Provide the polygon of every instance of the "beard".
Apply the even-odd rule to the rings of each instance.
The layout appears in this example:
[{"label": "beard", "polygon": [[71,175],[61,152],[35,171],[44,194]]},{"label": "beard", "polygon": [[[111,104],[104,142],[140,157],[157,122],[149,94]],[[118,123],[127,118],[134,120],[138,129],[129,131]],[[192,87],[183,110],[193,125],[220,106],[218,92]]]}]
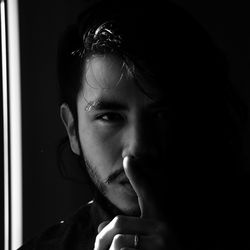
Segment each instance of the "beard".
[{"label": "beard", "polygon": [[[107,187],[105,182],[103,182],[95,169],[97,167],[93,165],[84,152],[83,148],[84,147],[80,146],[80,163],[82,168],[85,168],[86,172],[87,179],[87,183],[93,195],[93,197],[95,201],[105,212],[108,217],[112,218],[118,215],[125,215],[125,213],[121,210],[114,204],[111,202],[107,195]],[[80,143],[79,141],[79,145],[81,145]]]}]

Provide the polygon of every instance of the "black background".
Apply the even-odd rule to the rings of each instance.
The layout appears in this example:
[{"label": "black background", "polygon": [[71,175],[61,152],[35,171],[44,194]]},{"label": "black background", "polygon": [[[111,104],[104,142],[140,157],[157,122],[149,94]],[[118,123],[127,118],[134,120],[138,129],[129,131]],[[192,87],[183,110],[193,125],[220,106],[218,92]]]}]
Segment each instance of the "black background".
[{"label": "black background", "polygon": [[[90,199],[90,195],[86,186],[63,179],[58,171],[56,153],[58,143],[65,133],[59,117],[56,65],[56,55],[57,43],[59,36],[66,26],[73,21],[78,12],[88,5],[92,1],[76,0],[66,0],[40,1],[27,0],[19,2],[20,16],[21,54],[22,90],[23,161],[24,229],[24,240],[29,239],[49,226],[61,220],[73,212],[81,205]],[[205,27],[214,39],[218,46],[222,48],[228,57],[230,64],[230,79],[248,103],[250,99],[249,73],[250,59],[249,54],[250,20],[247,1],[239,1],[179,0],[174,0],[183,6]],[[248,136],[246,133],[246,157],[249,150]],[[156,0],[151,4],[157,4]]]}]

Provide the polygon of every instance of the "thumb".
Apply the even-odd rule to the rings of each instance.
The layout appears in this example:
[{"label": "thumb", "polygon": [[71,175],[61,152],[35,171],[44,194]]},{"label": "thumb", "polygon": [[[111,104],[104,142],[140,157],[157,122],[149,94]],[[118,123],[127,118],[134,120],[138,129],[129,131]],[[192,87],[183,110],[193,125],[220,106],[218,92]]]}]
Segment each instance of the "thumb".
[{"label": "thumb", "polygon": [[134,157],[130,156],[125,156],[123,160],[123,165],[125,173],[138,197],[138,201],[141,212],[141,217],[146,218],[150,218],[155,217],[156,213],[156,210],[154,202],[152,198],[151,192],[149,189],[149,185],[146,180],[145,175],[145,174],[142,170],[142,166],[139,165],[143,164],[138,162]]}]

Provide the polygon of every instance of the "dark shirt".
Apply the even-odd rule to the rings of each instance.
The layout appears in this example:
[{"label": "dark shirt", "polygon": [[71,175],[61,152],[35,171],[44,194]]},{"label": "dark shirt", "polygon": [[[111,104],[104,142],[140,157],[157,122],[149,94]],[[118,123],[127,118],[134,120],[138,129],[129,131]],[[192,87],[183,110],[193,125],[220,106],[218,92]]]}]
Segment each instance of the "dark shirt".
[{"label": "dark shirt", "polygon": [[108,218],[107,215],[101,207],[97,205],[97,202],[90,202],[84,206],[79,209],[71,216],[64,221],[62,221],[52,226],[31,240],[26,243],[20,248],[17,250],[81,250],[93,250],[94,246],[95,238],[97,234],[97,228],[100,223]]},{"label": "dark shirt", "polygon": [[[242,195],[247,198],[241,188],[242,193],[234,192],[238,199],[232,197],[234,193],[230,192],[231,202],[231,206],[227,203],[219,209],[219,205],[215,207],[222,212],[214,218],[207,213],[201,215],[197,215],[197,221],[200,217],[200,224],[195,221],[195,216],[186,216],[188,214],[183,212],[188,209],[187,205],[181,212],[185,214],[181,218],[180,223],[176,220],[177,227],[176,232],[179,232],[180,238],[176,241],[183,245],[179,249],[228,249],[250,249],[250,233],[249,224],[250,220],[249,211],[249,203],[247,206],[247,199],[243,199]],[[23,245],[19,250],[93,250],[98,227],[100,223],[106,220],[111,220],[115,215],[122,214],[109,205],[103,206],[107,203],[100,200],[91,202],[77,210],[73,215],[49,228]],[[184,221],[181,219],[188,217],[188,220]],[[211,207],[208,207],[210,213],[212,213]],[[177,213],[180,217],[182,213]],[[214,226],[209,227],[211,223]],[[212,220],[209,225],[208,221]],[[195,243],[197,238],[197,244]]]}]

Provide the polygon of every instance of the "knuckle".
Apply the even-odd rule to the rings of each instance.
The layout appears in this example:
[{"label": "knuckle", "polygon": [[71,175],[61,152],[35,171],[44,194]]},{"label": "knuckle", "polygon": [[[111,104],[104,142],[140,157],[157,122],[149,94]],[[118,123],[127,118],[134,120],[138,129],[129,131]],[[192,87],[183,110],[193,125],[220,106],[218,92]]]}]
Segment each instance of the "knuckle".
[{"label": "knuckle", "polygon": [[119,215],[117,216],[113,219],[113,225],[117,232],[121,231],[122,228],[124,224],[124,217]]},{"label": "knuckle", "polygon": [[123,237],[123,235],[121,234],[117,234],[114,236],[114,240],[116,243],[120,243],[122,241]]},{"label": "knuckle", "polygon": [[99,233],[96,237],[95,242],[95,249],[98,249],[100,245],[101,246],[103,243],[103,238],[102,235],[101,237]]},{"label": "knuckle", "polygon": [[103,240],[103,238],[99,233],[96,237],[96,241],[97,243],[101,243]]},{"label": "knuckle", "polygon": [[124,244],[123,243],[124,236],[121,234],[116,234],[113,239],[112,246],[113,244],[114,249],[121,249]]}]

